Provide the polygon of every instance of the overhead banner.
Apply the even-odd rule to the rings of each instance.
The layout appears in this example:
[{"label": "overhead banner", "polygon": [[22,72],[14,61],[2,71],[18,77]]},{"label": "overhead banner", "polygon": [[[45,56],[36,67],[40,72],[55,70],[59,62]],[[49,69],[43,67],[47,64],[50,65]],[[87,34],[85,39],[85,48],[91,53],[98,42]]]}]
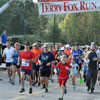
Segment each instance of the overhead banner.
[{"label": "overhead banner", "polygon": [[38,4],[39,14],[42,15],[57,14],[72,13],[88,12],[93,11],[100,11],[100,0],[38,0]]}]

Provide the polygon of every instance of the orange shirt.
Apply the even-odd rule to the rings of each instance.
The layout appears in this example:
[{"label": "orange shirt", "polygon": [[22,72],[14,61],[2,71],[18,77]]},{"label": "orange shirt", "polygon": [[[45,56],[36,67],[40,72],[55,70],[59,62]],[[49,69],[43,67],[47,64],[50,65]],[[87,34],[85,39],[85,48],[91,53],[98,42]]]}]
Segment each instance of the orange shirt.
[{"label": "orange shirt", "polygon": [[69,56],[71,54],[71,50],[69,49],[65,49],[64,52],[66,54]]},{"label": "orange shirt", "polygon": [[[42,51],[43,50],[39,48],[39,49],[32,48],[32,51],[35,55],[35,57],[38,57]],[[38,58],[35,62],[34,60],[34,63],[38,63]]]},{"label": "orange shirt", "polygon": [[[70,49],[66,49],[65,48],[64,53],[68,55],[68,58],[70,58],[71,50]],[[70,60],[68,60],[67,63],[70,63]]]}]

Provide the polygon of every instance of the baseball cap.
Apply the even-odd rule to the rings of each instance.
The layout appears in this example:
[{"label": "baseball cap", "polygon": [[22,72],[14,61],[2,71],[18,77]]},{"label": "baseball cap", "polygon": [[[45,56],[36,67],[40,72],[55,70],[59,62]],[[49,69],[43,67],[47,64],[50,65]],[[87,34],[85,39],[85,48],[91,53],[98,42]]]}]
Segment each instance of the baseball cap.
[{"label": "baseball cap", "polygon": [[70,45],[68,44],[64,47],[69,48],[70,48]]},{"label": "baseball cap", "polygon": [[39,46],[39,44],[40,43],[37,42],[33,43],[32,47],[33,46]]},{"label": "baseball cap", "polygon": [[91,45],[95,45],[95,42],[91,42]]},{"label": "baseball cap", "polygon": [[63,51],[66,49],[63,47],[62,46],[60,50]]},{"label": "baseball cap", "polygon": [[30,42],[27,41],[23,44],[29,46],[30,46]]},{"label": "baseball cap", "polygon": [[75,42],[75,46],[79,46],[79,43],[77,42]]}]

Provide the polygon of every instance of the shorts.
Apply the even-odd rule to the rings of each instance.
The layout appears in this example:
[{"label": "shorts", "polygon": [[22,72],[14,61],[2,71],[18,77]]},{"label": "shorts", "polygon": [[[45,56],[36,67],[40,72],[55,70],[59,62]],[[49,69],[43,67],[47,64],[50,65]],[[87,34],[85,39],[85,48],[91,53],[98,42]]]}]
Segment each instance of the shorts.
[{"label": "shorts", "polygon": [[7,63],[9,62],[6,62],[6,67],[9,67],[13,64],[11,62]]},{"label": "shorts", "polygon": [[20,72],[26,72],[24,73],[31,76],[32,74],[32,70],[25,70],[24,68],[20,68]]},{"label": "shorts", "polygon": [[16,68],[20,68],[20,66],[17,66],[19,65],[12,63],[14,64],[11,64],[16,66]]},{"label": "shorts", "polygon": [[62,79],[58,78],[59,86],[61,87],[63,84],[65,87],[67,80],[68,79]]},{"label": "shorts", "polygon": [[80,64],[78,64],[77,71],[79,69],[80,72],[82,68],[82,65]]},{"label": "shorts", "polygon": [[42,68],[44,69],[40,70],[40,76],[43,77],[50,77],[51,73],[51,69],[47,68]]},{"label": "shorts", "polygon": [[34,64],[36,63],[32,63],[32,69],[38,71],[39,71],[39,67],[41,66]]}]

